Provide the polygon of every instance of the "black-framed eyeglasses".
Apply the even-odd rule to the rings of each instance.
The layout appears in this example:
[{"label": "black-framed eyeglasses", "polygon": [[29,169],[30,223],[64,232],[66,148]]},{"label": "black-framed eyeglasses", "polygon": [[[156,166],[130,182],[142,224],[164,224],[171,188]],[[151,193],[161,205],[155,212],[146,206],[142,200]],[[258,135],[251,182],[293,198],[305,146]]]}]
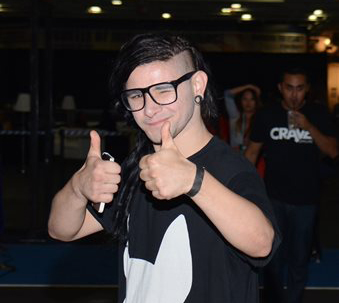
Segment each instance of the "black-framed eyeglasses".
[{"label": "black-framed eyeglasses", "polygon": [[148,93],[151,98],[156,104],[161,105],[168,105],[175,102],[177,99],[177,88],[179,84],[190,79],[197,71],[193,71],[183,75],[183,76],[176,80],[169,82],[163,82],[151,85],[145,88],[138,88],[126,90],[122,91],[120,95],[123,104],[127,110],[132,112],[139,111],[143,109],[145,105],[145,94]]}]

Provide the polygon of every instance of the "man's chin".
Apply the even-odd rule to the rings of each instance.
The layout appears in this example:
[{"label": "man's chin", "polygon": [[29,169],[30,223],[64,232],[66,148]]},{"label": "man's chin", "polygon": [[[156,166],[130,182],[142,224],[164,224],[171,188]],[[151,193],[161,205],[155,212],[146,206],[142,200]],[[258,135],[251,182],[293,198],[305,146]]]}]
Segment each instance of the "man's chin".
[{"label": "man's chin", "polygon": [[147,132],[146,134],[148,138],[152,143],[154,145],[161,145],[161,138],[160,134],[156,134]]}]

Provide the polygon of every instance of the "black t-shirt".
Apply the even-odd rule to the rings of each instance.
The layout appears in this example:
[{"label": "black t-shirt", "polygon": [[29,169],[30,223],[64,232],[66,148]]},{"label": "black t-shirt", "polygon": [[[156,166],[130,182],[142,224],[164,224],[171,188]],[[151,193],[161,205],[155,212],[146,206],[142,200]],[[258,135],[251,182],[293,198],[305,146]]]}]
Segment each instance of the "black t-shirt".
[{"label": "black t-shirt", "polygon": [[[169,201],[155,199],[142,183],[134,197],[129,218],[129,240],[126,247],[122,248],[120,255],[120,267],[119,302],[148,303],[180,303],[185,302],[204,303],[208,302],[219,303],[251,303],[258,302],[258,285],[257,266],[263,266],[268,262],[272,254],[266,258],[252,258],[242,253],[229,244],[205,215],[189,197],[183,195]],[[243,157],[232,149],[222,141],[214,137],[204,148],[188,159],[202,166],[217,179],[233,191],[248,199],[257,205],[275,225],[270,205],[266,195],[263,182],[256,172],[255,168]],[[111,207],[108,207],[100,218],[96,213],[92,212],[106,229],[110,230],[112,226],[110,211]],[[278,235],[274,242],[273,252],[280,241]]]},{"label": "black t-shirt", "polygon": [[[287,124],[287,112],[282,106],[280,102],[258,112],[255,116],[250,137],[251,141],[263,143],[263,148],[266,161],[265,181],[268,194],[270,197],[290,204],[311,204],[317,202],[320,195],[320,176],[319,172],[320,158],[320,152],[309,132],[301,129],[289,130]],[[325,135],[332,136],[331,119],[328,113],[324,107],[318,104],[310,104],[306,103],[299,111],[321,132]]]}]

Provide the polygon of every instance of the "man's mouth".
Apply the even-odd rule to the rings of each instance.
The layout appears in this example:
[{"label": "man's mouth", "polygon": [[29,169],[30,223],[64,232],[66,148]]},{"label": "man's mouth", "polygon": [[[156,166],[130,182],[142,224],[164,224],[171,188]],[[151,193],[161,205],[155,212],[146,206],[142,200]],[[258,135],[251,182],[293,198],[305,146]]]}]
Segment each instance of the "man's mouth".
[{"label": "man's mouth", "polygon": [[146,124],[152,127],[156,127],[161,126],[169,119],[165,118],[162,118],[164,119],[159,119],[155,121],[150,121],[146,122]]}]

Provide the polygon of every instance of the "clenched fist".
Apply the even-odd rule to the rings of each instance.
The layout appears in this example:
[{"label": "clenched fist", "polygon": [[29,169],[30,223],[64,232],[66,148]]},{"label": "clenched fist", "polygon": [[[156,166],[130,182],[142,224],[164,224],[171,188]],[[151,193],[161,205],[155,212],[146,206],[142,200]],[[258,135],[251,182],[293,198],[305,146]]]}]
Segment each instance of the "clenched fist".
[{"label": "clenched fist", "polygon": [[140,177],[145,183],[146,188],[151,191],[153,196],[158,199],[171,199],[188,192],[192,186],[195,174],[195,164],[186,159],[180,152],[175,143],[170,132],[170,122],[165,122],[161,130],[162,143],[160,149],[153,154],[144,156],[140,161],[139,166],[141,170]]},{"label": "clenched fist", "polygon": [[120,165],[115,162],[106,161],[102,160],[101,156],[100,137],[97,132],[93,130],[90,134],[91,142],[86,161],[83,166],[75,175],[72,181],[72,186],[77,195],[85,201],[89,200],[97,203],[101,202],[108,203],[112,201],[114,195],[118,190],[118,185],[121,179],[120,175],[121,169]]}]

